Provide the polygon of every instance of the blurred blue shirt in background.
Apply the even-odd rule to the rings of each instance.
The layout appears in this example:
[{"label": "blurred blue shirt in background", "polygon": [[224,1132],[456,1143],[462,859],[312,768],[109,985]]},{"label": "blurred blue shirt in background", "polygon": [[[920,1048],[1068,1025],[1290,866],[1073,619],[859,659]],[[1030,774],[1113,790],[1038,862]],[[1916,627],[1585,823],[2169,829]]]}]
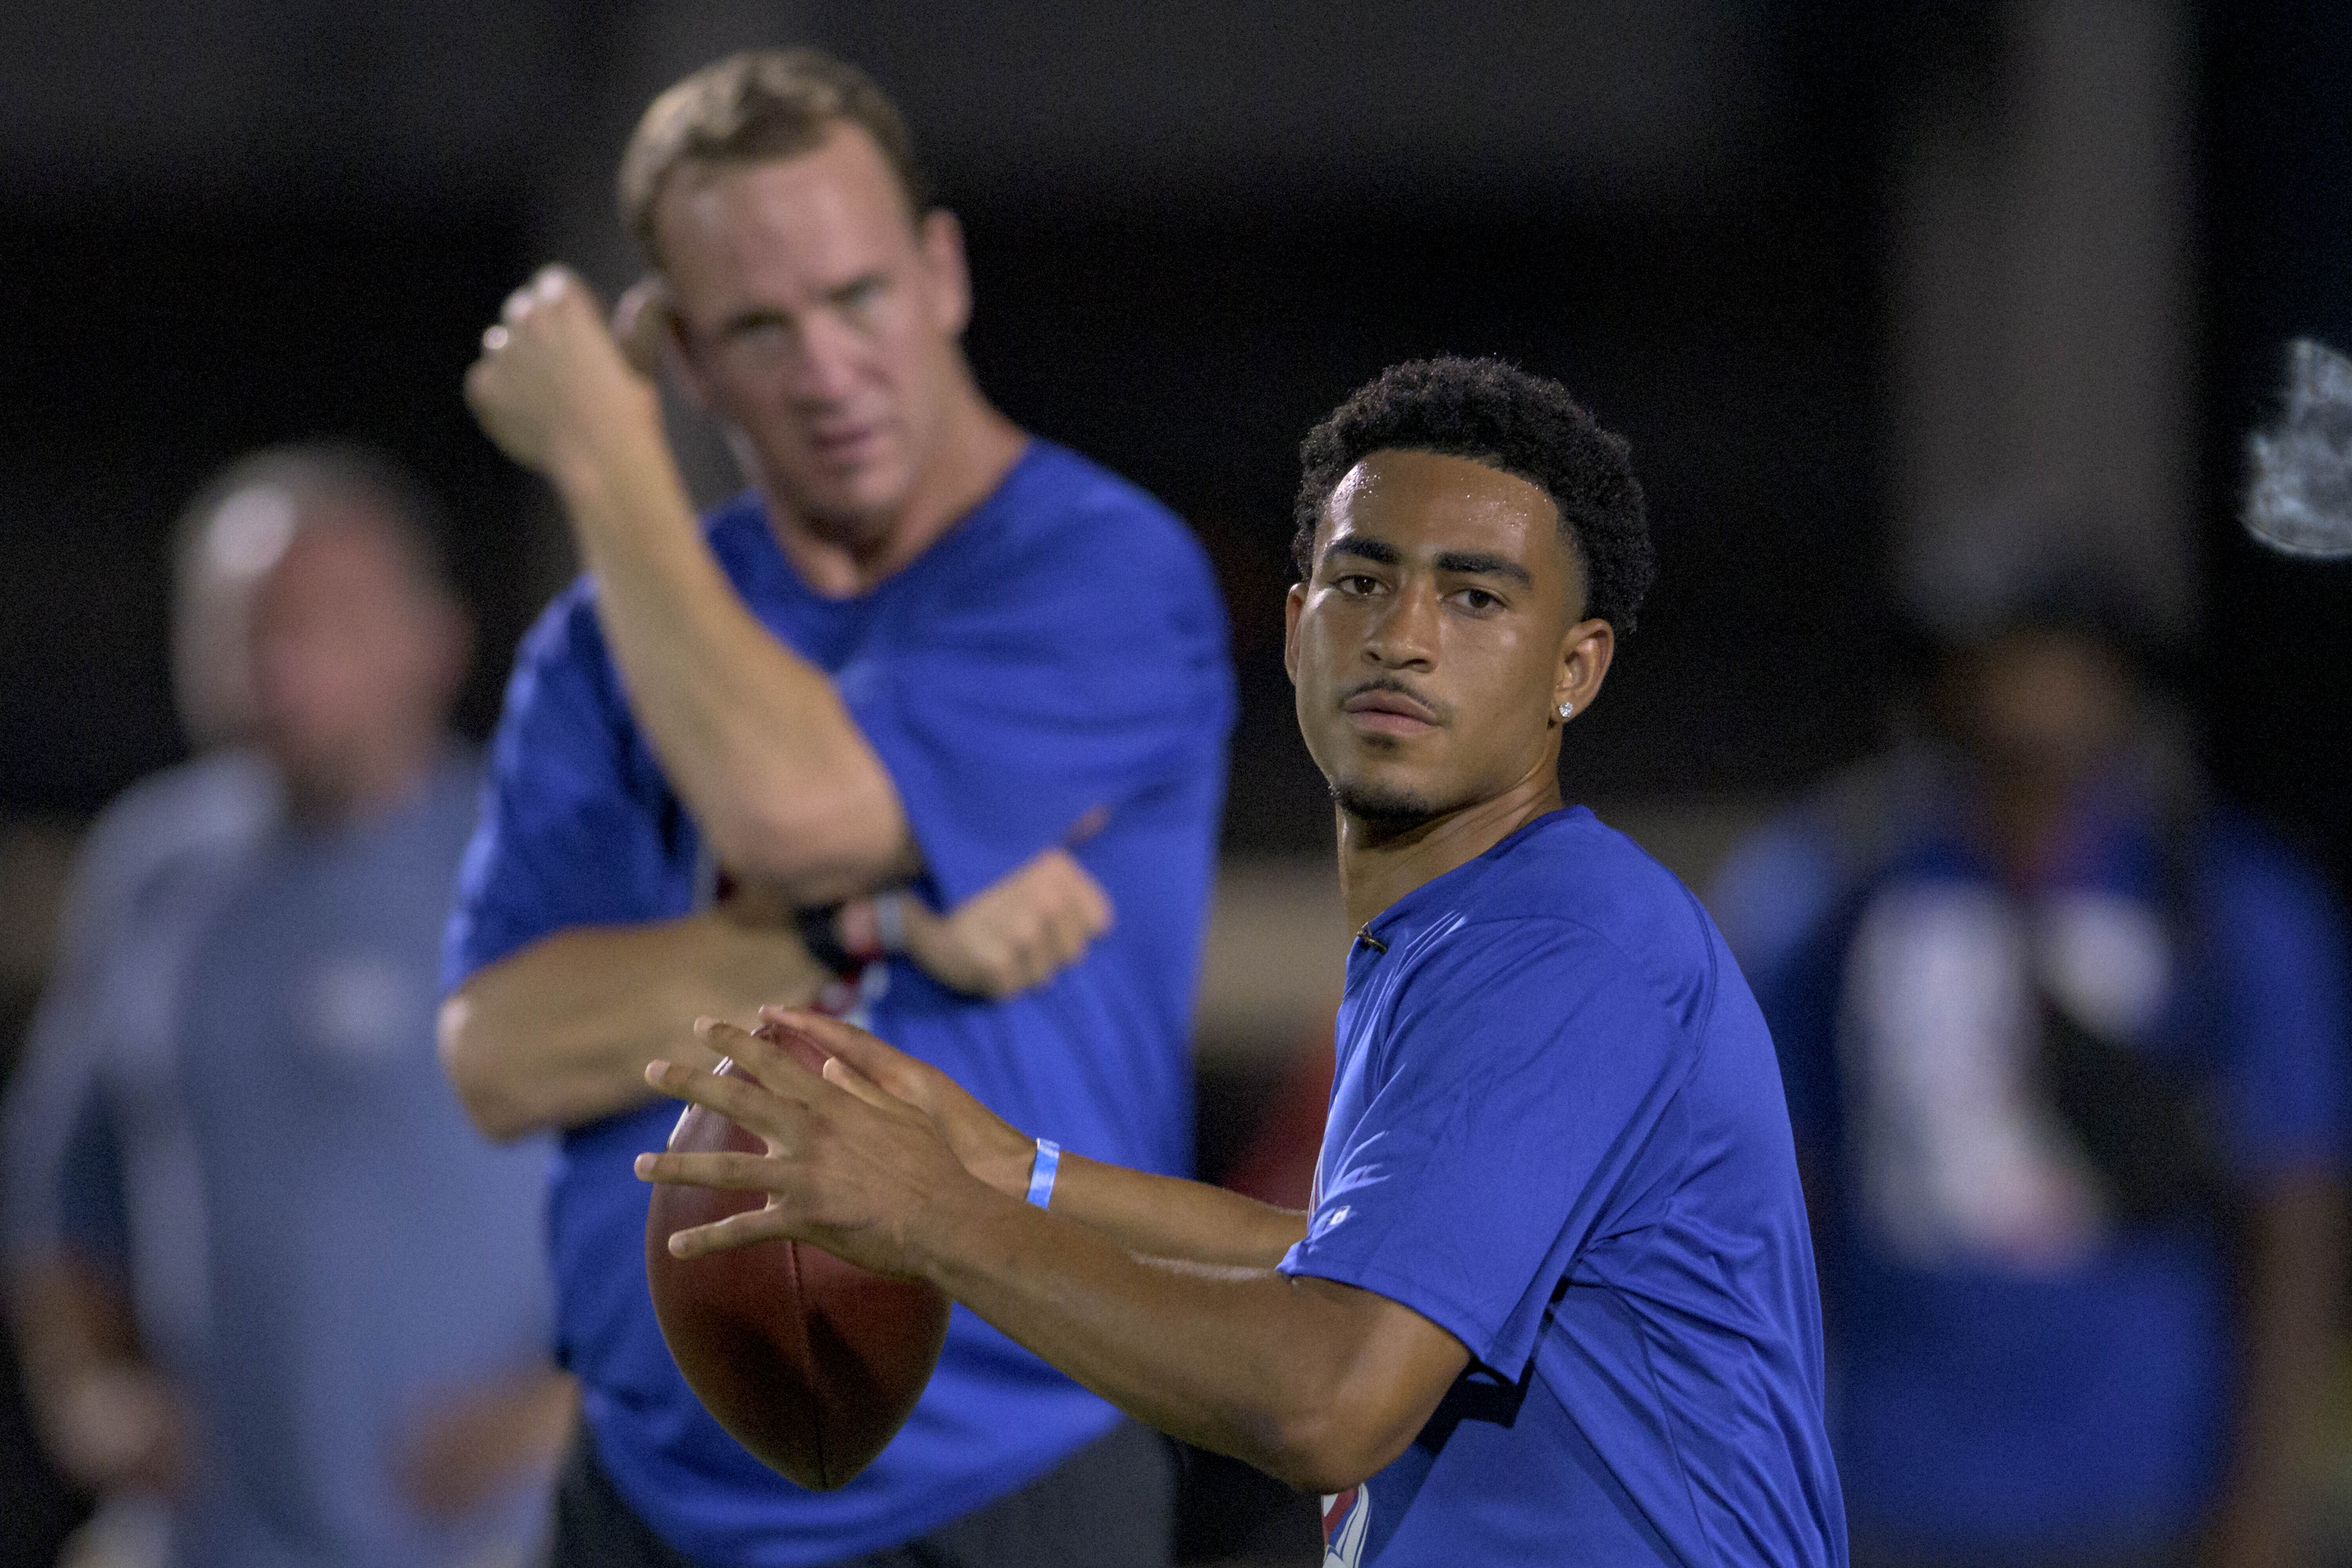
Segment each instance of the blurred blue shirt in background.
[{"label": "blurred blue shirt in background", "polygon": [[541,1241],[547,1143],[490,1148],[467,1121],[435,1057],[436,963],[452,877],[473,819],[480,772],[468,762],[446,763],[411,802],[383,818],[325,829],[285,821],[267,766],[234,752],[177,769],[133,791],[102,820],[85,859],[62,966],[10,1108],[11,1250],[22,1258],[57,1249],[121,1275],[135,1304],[142,1348],[169,1380],[192,1422],[189,1493],[173,1511],[172,1559],[191,1568],[404,1568],[523,1561],[544,1521],[544,1492],[525,1486],[457,1518],[436,1517],[410,1498],[404,1482],[436,1421],[546,1366],[551,1305]]},{"label": "blurred blue shirt in background", "polygon": [[[2000,874],[1979,845],[1960,773],[1922,751],[1860,771],[1759,832],[1727,864],[1710,900],[1772,1026],[1815,1205],[1831,1344],[1833,1428],[1857,1544],[1926,1559],[2026,1561],[2037,1556],[2141,1552],[2189,1539],[2218,1498],[2231,1442],[2240,1347],[2235,1216],[2268,1180],[2339,1165],[2342,1152],[2348,1027],[2344,931],[2317,874],[2269,836],[2227,808],[2168,802],[2150,779],[2120,768],[2078,801],[2060,850],[2024,886]],[[2053,1027],[2111,1040],[2119,1068],[2101,1093],[2109,1103],[2171,1095],[2213,1170],[2209,1199],[2139,1200],[2095,1151],[2106,1136],[2056,1106],[2048,1042]]]}]

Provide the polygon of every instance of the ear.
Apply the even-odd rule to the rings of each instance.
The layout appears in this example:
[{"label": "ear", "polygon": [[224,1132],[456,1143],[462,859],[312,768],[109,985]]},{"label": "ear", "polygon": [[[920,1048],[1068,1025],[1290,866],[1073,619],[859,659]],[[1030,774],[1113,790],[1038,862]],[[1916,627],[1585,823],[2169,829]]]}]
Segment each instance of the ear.
[{"label": "ear", "polygon": [[1306,584],[1293,584],[1287,592],[1285,606],[1285,637],[1284,661],[1286,674],[1295,686],[1297,680],[1298,666],[1298,631],[1306,598]]},{"label": "ear", "polygon": [[1605,619],[1588,619],[1570,628],[1564,637],[1551,700],[1551,722],[1564,723],[1558,711],[1562,704],[1570,704],[1573,715],[1585,712],[1598,695],[1613,658],[1614,630]]},{"label": "ear", "polygon": [[645,275],[625,291],[614,308],[611,325],[614,336],[632,367],[647,379],[657,380],[666,365],[684,352],[681,327],[668,282],[658,271]]},{"label": "ear", "polygon": [[686,332],[667,279],[657,272],[646,274],[624,293],[614,310],[612,329],[628,362],[641,375],[659,383],[664,370],[696,409],[707,412],[710,405],[709,387],[691,353]]},{"label": "ear", "polygon": [[971,301],[967,257],[960,221],[946,209],[934,209],[922,219],[919,237],[923,266],[929,281],[933,326],[948,338],[961,338],[968,324]]}]

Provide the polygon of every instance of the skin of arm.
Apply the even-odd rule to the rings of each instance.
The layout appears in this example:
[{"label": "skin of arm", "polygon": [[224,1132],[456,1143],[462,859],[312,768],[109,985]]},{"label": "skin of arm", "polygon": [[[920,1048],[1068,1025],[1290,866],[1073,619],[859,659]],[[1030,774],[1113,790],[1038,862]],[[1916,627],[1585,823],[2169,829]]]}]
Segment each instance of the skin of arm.
[{"label": "skin of arm", "polygon": [[793,656],[758,623],[730,587],[706,546],[663,431],[655,386],[630,365],[587,285],[563,268],[549,268],[507,304],[508,347],[467,375],[467,396],[485,427],[511,458],[548,477],[562,500],[599,592],[598,613],[655,753],[723,862],[780,883],[801,906],[826,904],[904,879],[918,858],[897,789],[823,672]]},{"label": "skin of arm", "polygon": [[2301,1503],[2328,1386],[2345,1226],[2345,1188],[2334,1175],[2315,1171],[2278,1179],[2255,1198],[2244,1300],[2245,1343],[2232,1478],[2217,1519],[2210,1556],[2218,1568],[2270,1568],[2296,1560]]},{"label": "skin of arm", "polygon": [[529,1482],[551,1475],[571,1436],[578,1413],[578,1389],[573,1378],[551,1367],[490,1382],[488,1385],[453,1390],[411,1432],[397,1464],[398,1483],[413,1507],[429,1518],[460,1519]]},{"label": "skin of arm", "polygon": [[188,1460],[186,1424],[179,1402],[162,1374],[146,1361],[138,1344],[129,1299],[109,1273],[69,1251],[54,1251],[26,1261],[16,1269],[12,1293],[28,1405],[45,1448],[62,1472],[91,1491],[141,1490],[171,1497],[182,1489]]},{"label": "skin of arm", "polygon": [[665,1057],[708,1063],[698,1041],[680,1021],[702,1014],[747,1017],[764,1001],[813,996],[825,977],[791,930],[747,923],[715,910],[667,921],[562,930],[475,973],[443,1005],[438,1027],[440,1058],[471,1118],[484,1135],[502,1142],[542,1130],[575,1126],[642,1105],[653,1098],[642,1077],[648,1061]]},{"label": "skin of arm", "polygon": [[[1222,1247],[1208,1235],[1215,1214],[1246,1215],[1234,1197],[1094,1164],[1068,1165],[1050,1215],[970,1171],[929,1113],[892,1096],[834,1049],[856,1033],[825,1019],[779,1014],[766,1030],[795,1029],[835,1056],[821,1078],[801,1068],[771,1041],[706,1021],[709,1047],[728,1052],[752,1078],[720,1077],[664,1061],[650,1066],[646,1079],[665,1092],[709,1107],[764,1139],[768,1154],[642,1155],[640,1177],[767,1193],[766,1206],[671,1237],[672,1253],[686,1258],[783,1235],[808,1240],[868,1269],[924,1278],[1089,1388],[1158,1429],[1244,1461],[1302,1489],[1337,1492],[1375,1473],[1403,1451],[1469,1362],[1462,1342],[1409,1309],[1367,1290],[1274,1270],[1266,1255],[1276,1235],[1297,1236],[1297,1216],[1267,1221],[1244,1242]],[[1119,1234],[1203,1244],[1194,1249],[1261,1261],[1223,1264],[1140,1256],[1116,1237]],[[1138,1215],[1137,1204],[1181,1210],[1172,1221]],[[871,1062],[889,1049],[877,1042],[848,1048]],[[1087,1212],[1087,1224],[1059,1212],[1065,1200]]]},{"label": "skin of arm", "polygon": [[[1307,1216],[1203,1184],[1140,1172],[1064,1152],[1055,1181],[1052,1213],[1096,1229],[1129,1252],[1162,1259],[1269,1269],[1306,1234]],[[1009,1197],[1024,1198],[1036,1150],[1034,1139],[1011,1126],[945,1074],[857,1029],[768,1005],[760,1014],[765,1027],[797,1029],[882,1092],[923,1112],[968,1172]]]},{"label": "skin of arm", "polygon": [[[789,896],[775,883],[745,879],[734,899],[714,910],[671,921],[567,929],[474,973],[445,1004],[438,1021],[441,1060],[479,1131],[501,1141],[551,1128],[574,1126],[646,1103],[646,1065],[658,1056],[711,1065],[685,1020],[702,1015],[748,1019],[763,1003],[807,1001],[828,977],[799,942]],[[903,893],[909,958],[947,986],[973,994],[1001,998],[1042,983],[1079,959],[1113,920],[1107,896],[1067,851],[1056,846],[1042,852],[944,917],[932,914]]]}]

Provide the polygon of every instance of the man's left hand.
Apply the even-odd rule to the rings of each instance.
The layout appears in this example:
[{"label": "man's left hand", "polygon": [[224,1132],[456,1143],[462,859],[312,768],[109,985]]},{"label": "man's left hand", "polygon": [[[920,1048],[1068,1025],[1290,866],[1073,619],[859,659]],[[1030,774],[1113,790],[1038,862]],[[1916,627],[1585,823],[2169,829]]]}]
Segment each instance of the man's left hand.
[{"label": "man's left hand", "polygon": [[839,1058],[829,1060],[822,1076],[801,1066],[769,1037],[782,1026],[771,1023],[756,1036],[722,1022],[706,1019],[696,1026],[707,1047],[733,1059],[748,1077],[711,1073],[657,1059],[647,1066],[646,1080],[660,1091],[715,1111],[764,1142],[766,1153],[645,1153],[634,1166],[641,1180],[765,1194],[763,1206],[672,1235],[667,1245],[673,1256],[688,1258],[768,1239],[803,1239],[874,1272],[913,1277],[924,1271],[926,1234],[988,1189],[966,1172],[926,1113],[888,1094]]}]

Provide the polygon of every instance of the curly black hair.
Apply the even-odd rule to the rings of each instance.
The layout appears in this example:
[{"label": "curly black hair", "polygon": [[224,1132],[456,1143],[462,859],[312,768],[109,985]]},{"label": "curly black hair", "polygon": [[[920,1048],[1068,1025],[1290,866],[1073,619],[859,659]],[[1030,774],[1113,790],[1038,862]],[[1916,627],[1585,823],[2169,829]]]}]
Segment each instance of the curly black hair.
[{"label": "curly black hair", "polygon": [[1630,631],[1656,571],[1643,492],[1632,470],[1627,442],[1600,426],[1562,386],[1498,359],[1448,356],[1394,364],[1349,397],[1306,437],[1301,447],[1302,478],[1295,510],[1294,561],[1302,581],[1311,573],[1314,535],[1332,494],[1345,475],[1366,456],[1381,450],[1411,450],[1468,458],[1525,479],[1552,498],[1585,574],[1587,616],[1604,620],[1621,636]]}]

